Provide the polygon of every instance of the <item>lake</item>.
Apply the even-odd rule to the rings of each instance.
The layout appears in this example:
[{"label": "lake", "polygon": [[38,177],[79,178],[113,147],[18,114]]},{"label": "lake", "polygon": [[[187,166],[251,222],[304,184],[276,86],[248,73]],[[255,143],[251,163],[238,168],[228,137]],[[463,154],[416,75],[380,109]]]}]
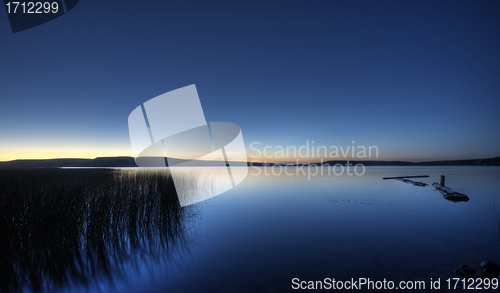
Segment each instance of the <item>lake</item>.
[{"label": "lake", "polygon": [[[234,188],[220,195],[185,208],[188,214],[179,232],[183,236],[168,236],[165,242],[156,234],[140,239],[136,250],[132,244],[122,256],[113,256],[103,273],[91,274],[88,282],[79,282],[78,277],[69,278],[70,282],[59,286],[53,281],[54,287],[61,291],[162,292],[287,292],[302,281],[320,281],[328,278],[343,281],[362,278],[373,281],[406,281],[425,281],[425,289],[429,290],[431,280],[440,280],[441,288],[446,287],[446,279],[461,277],[452,271],[460,265],[467,264],[482,274],[479,264],[485,260],[500,262],[500,247],[499,228],[494,209],[500,212],[500,167],[367,167],[363,176],[339,176],[323,174],[309,177],[292,171],[293,175],[265,175],[266,168],[251,168],[247,179]],[[440,175],[446,175],[446,186],[471,198],[468,202],[452,202],[445,199],[431,184],[439,181]],[[385,176],[427,175],[431,177],[413,179],[430,184],[426,187],[420,187],[394,180],[381,180]],[[104,253],[115,254],[114,244],[105,244],[108,248]],[[70,269],[65,273],[74,277]]]}]

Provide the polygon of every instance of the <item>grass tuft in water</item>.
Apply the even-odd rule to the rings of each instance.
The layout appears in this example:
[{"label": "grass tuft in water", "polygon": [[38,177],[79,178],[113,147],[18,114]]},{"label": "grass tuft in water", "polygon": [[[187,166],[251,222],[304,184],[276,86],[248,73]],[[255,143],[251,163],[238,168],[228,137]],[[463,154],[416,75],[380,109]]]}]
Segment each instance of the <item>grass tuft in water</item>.
[{"label": "grass tuft in water", "polygon": [[99,278],[106,276],[111,277],[111,272],[123,269],[127,262],[138,260],[146,255],[157,255],[161,258],[178,249],[183,249],[187,240],[183,232],[195,218],[195,214],[191,208],[180,208],[172,178],[167,170],[149,171],[93,169],[0,169],[0,277],[2,291],[11,292],[27,290],[37,292],[72,287],[75,283],[89,287]]}]

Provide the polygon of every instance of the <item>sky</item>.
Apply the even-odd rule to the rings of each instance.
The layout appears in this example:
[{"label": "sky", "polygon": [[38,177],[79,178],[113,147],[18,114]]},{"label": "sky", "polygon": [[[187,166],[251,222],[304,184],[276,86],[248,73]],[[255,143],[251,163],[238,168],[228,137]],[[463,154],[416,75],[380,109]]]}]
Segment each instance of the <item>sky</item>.
[{"label": "sky", "polygon": [[[271,155],[280,147],[298,147],[309,145],[332,147],[373,146],[378,147],[378,156],[369,159],[418,161],[483,158],[500,156],[500,6],[500,1],[181,1],[112,1],[82,0],[73,10],[55,20],[21,32],[12,33],[5,9],[0,11],[0,160],[62,158],[90,158],[106,156],[132,156],[127,123],[128,115],[138,106],[156,96],[192,84],[196,85],[207,121],[233,122],[240,126],[250,160],[266,160],[260,152],[267,146]],[[267,161],[293,161],[293,157],[279,158],[275,156]]]}]

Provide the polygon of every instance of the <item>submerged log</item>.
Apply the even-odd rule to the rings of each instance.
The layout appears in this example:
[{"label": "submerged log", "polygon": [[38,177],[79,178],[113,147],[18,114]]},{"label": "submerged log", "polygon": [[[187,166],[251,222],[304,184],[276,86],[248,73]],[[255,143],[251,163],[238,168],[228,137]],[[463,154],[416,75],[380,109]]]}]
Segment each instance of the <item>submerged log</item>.
[{"label": "submerged log", "polygon": [[429,177],[429,175],[421,175],[417,176],[408,176],[392,177],[385,177],[383,178],[384,180],[389,179],[397,179],[414,178],[420,178]]},{"label": "submerged log", "polygon": [[396,180],[401,181],[407,183],[413,184],[415,186],[420,186],[424,187],[428,185],[428,184],[422,182],[414,181],[408,179],[400,178],[393,178]]},{"label": "submerged log", "polygon": [[442,194],[445,199],[456,202],[459,201],[469,201],[469,197],[467,195],[460,193],[454,191],[449,188],[442,185],[436,182],[435,181],[432,185]]}]

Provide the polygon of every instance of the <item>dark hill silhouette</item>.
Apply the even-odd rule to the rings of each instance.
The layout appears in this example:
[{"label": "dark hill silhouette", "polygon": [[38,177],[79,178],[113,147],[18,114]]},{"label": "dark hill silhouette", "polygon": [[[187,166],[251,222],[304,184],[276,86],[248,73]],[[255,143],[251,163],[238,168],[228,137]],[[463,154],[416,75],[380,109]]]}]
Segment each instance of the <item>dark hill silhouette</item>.
[{"label": "dark hill silhouette", "polygon": [[[0,162],[0,167],[14,167],[37,168],[79,167],[106,167],[110,168],[119,167],[137,167],[133,157],[99,157],[92,159],[83,159],[71,158],[51,159],[29,160],[16,160]],[[433,161],[417,162],[395,161],[349,161],[349,163],[354,165],[358,164],[362,164],[366,166],[500,166],[500,157],[481,159],[459,160]],[[334,160],[323,162],[323,165],[329,164],[330,165],[340,164],[344,165],[348,162],[345,160]],[[253,166],[273,165],[273,163],[252,163]],[[200,166],[205,166],[210,163],[205,161],[198,164]],[[322,165],[319,161],[310,165]],[[176,159],[177,163],[185,160]]]}]

